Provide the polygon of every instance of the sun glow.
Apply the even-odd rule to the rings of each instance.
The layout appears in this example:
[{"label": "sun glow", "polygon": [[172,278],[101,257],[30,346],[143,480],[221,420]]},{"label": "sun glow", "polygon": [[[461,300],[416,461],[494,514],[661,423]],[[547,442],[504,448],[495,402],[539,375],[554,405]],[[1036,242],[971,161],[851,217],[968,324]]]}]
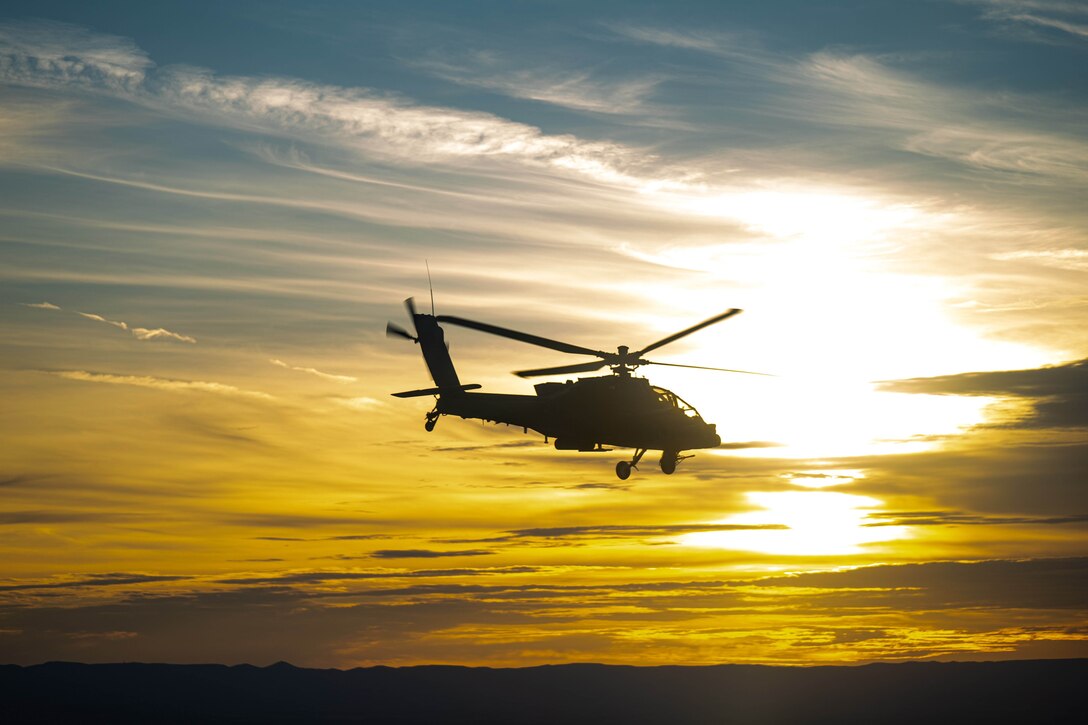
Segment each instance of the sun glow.
[{"label": "sun glow", "polygon": [[807,458],[916,452],[929,449],[945,438],[962,434],[966,428],[985,422],[989,398],[913,395],[877,392],[871,384],[852,385],[812,379],[773,382],[762,386],[740,384],[716,389],[702,398],[702,411],[709,421],[715,422],[724,441],[765,441],[777,443],[777,447],[730,450],[729,454],[754,455],[772,455],[776,457]]},{"label": "sun glow", "polygon": [[[756,189],[699,193],[656,192],[652,202],[675,214],[719,218],[740,224],[748,236],[724,226],[721,239],[667,245],[655,250],[624,248],[633,256],[664,265],[703,271],[716,280],[710,285],[660,293],[679,309],[719,310],[725,303],[744,308],[747,312],[716,331],[698,334],[670,349],[675,361],[772,373],[776,378],[741,377],[709,381],[706,373],[653,370],[653,379],[683,395],[687,394],[708,421],[717,423],[724,441],[771,441],[779,446],[748,449],[744,454],[807,457],[914,452],[934,447],[941,440],[984,422],[991,399],[894,394],[880,391],[878,381],[978,370],[1030,368],[1052,362],[1052,354],[1041,348],[988,338],[961,323],[961,302],[974,294],[963,282],[936,271],[917,270],[901,253],[918,240],[949,238],[970,223],[955,214],[848,191],[793,185],[778,191]],[[674,312],[660,329],[676,329]]]},{"label": "sun glow", "polygon": [[882,505],[881,501],[871,497],[836,492],[816,491],[789,491],[785,492],[751,492],[746,495],[748,501],[761,510],[737,514],[714,523],[749,525],[783,524],[789,529],[770,529],[699,532],[681,536],[681,543],[692,547],[731,549],[782,555],[844,555],[861,553],[864,545],[910,538],[909,528],[904,526],[866,526],[869,513]]},{"label": "sun glow", "polygon": [[796,238],[840,244],[875,241],[891,230],[924,224],[926,219],[922,211],[913,206],[897,203],[890,203],[852,193],[815,188],[783,191],[754,190],[701,194],[661,193],[658,202],[681,213],[735,219],[752,230],[778,238]]},{"label": "sun glow", "polygon": [[797,471],[779,476],[791,484],[811,489],[821,489],[845,484],[866,477],[862,471],[855,469],[823,469],[825,470]]}]

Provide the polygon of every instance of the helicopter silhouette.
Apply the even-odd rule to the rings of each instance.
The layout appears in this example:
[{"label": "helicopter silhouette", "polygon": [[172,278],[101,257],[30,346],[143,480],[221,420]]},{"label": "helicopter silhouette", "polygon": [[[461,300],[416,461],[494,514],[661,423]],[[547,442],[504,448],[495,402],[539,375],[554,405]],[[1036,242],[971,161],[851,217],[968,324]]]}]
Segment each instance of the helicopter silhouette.
[{"label": "helicopter silhouette", "polygon": [[[660,467],[664,474],[673,474],[681,461],[693,457],[683,451],[718,447],[721,441],[714,424],[705,422],[696,409],[672,392],[631,374],[638,366],[655,365],[760,375],[750,371],[650,361],[643,355],[742,312],[735,307],[632,352],[628,346],[619,346],[615,352],[600,351],[464,318],[434,314],[433,296],[431,314],[419,313],[412,297],[405,301],[416,335],[389,321],[386,330],[387,335],[417,342],[436,387],[393,393],[395,397],[406,398],[435,395],[435,407],[425,415],[425,429],[432,432],[440,416],[451,415],[531,429],[553,439],[557,450],[610,451],[606,446],[635,449],[632,459],[616,463],[616,476],[626,481],[648,450],[661,450]],[[590,362],[514,372],[522,378],[596,371],[609,366],[612,374],[558,382],[545,382],[534,385],[536,395],[469,393],[482,387],[478,384],[462,384],[457,376],[440,323],[464,327],[561,352],[596,357]]]}]

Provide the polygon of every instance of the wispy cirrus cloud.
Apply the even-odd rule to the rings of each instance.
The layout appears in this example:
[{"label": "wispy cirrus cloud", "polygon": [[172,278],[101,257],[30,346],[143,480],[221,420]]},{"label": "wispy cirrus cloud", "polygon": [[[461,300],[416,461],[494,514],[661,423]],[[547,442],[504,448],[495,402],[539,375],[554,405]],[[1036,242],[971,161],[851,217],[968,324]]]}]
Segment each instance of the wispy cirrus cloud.
[{"label": "wispy cirrus cloud", "polygon": [[1071,248],[1051,249],[1023,250],[993,254],[993,258],[1000,261],[1016,261],[1023,260],[1061,269],[1083,272],[1088,270],[1088,250]]},{"label": "wispy cirrus cloud", "polygon": [[130,331],[138,340],[177,340],[183,342],[192,343],[196,342],[195,338],[161,328],[150,329],[144,328],[131,328]]},{"label": "wispy cirrus cloud", "polygon": [[1081,24],[1030,14],[1018,14],[1007,16],[1009,20],[1032,24],[1048,28],[1059,30],[1083,40],[1088,38],[1088,24]]},{"label": "wispy cirrus cloud", "polygon": [[43,372],[63,378],[78,381],[132,386],[180,392],[199,392],[266,400],[273,400],[274,396],[261,392],[244,390],[231,385],[215,382],[173,379],[150,376],[127,375],[77,370],[43,370]]},{"label": "wispy cirrus cloud", "polygon": [[129,40],[65,24],[24,22],[5,24],[0,31],[0,80],[15,84],[42,87],[78,86],[84,90],[117,96],[144,106],[198,115],[230,126],[262,127],[267,131],[339,141],[376,153],[437,162],[447,158],[486,157],[548,167],[608,181],[628,179],[632,168],[642,164],[642,155],[619,144],[544,133],[540,128],[486,113],[415,104],[399,97],[367,89],[324,85],[288,78],[259,78],[217,75],[209,70],[186,66],[155,67],[144,53]]},{"label": "wispy cirrus cloud", "polygon": [[324,379],[344,383],[356,382],[357,378],[350,376],[327,373],[311,367],[294,366],[278,359],[270,359],[269,362],[275,366],[294,371],[306,373]]},{"label": "wispy cirrus cloud", "polygon": [[77,312],[77,314],[85,318],[105,323],[126,331],[129,329],[127,324],[121,321],[110,320],[98,314],[81,312]]},{"label": "wispy cirrus cloud", "polygon": [[144,341],[165,340],[173,340],[193,344],[197,342],[195,338],[161,328],[150,329],[139,327],[131,327],[123,321],[111,320],[95,313],[76,312],[82,317],[108,324],[129,332],[138,340]]},{"label": "wispy cirrus cloud", "polygon": [[823,51],[811,55],[798,65],[792,84],[808,86],[813,93],[799,92],[781,110],[787,113],[805,113],[824,124],[876,129],[897,135],[891,141],[908,152],[951,160],[968,167],[1044,178],[1083,181],[1087,178],[1088,144],[1078,130],[1078,115],[1065,104],[1011,93],[996,94],[938,85],[892,67],[871,55]]},{"label": "wispy cirrus cloud", "polygon": [[566,68],[549,67],[516,68],[517,61],[499,53],[476,51],[455,57],[432,55],[426,59],[413,63],[416,67],[440,78],[463,85],[486,89],[512,97],[543,102],[575,110],[606,114],[645,114],[651,112],[662,113],[661,109],[654,109],[648,100],[661,79],[654,77],[619,80],[607,80],[595,77],[589,71]]},{"label": "wispy cirrus cloud", "polygon": [[[857,138],[858,143],[895,147],[919,155],[952,161],[979,170],[1019,175],[1021,181],[1031,177],[1084,181],[1088,176],[1088,144],[1082,135],[1083,121],[1078,112],[1061,98],[1050,99],[1005,91],[1001,93],[937,83],[895,65],[893,59],[882,55],[827,49],[792,56],[766,50],[751,35],[668,27],[653,27],[617,24],[610,29],[626,41],[682,49],[713,56],[730,65],[729,77],[759,81],[767,90],[758,103],[762,114],[836,128],[866,129],[870,134]],[[1010,9],[1024,4],[997,1],[994,17],[1019,17]],[[1062,3],[1027,3],[1042,9],[1070,11],[1070,5]],[[1086,29],[1071,23],[1061,23],[1065,31],[1076,34]]]},{"label": "wispy cirrus cloud", "polygon": [[0,24],[0,76],[19,79],[33,85],[74,84],[88,87],[127,91],[136,91],[145,80],[148,72],[155,65],[130,38],[100,33],[71,24],[42,20]]},{"label": "wispy cirrus cloud", "polygon": [[[136,339],[142,341],[168,340],[177,341],[193,344],[197,342],[194,337],[170,331],[163,328],[154,328],[134,327],[123,321],[109,319],[99,314],[76,311],[78,315],[84,318],[107,324],[128,332]],[[62,310],[61,307],[48,302],[40,303],[19,303],[23,306],[38,309],[53,310]]]},{"label": "wispy cirrus cloud", "polygon": [[382,401],[366,396],[355,396],[357,397],[339,398],[332,399],[338,404],[353,410],[368,410],[378,406],[382,405]]},{"label": "wispy cirrus cloud", "polygon": [[[1081,3],[1058,0],[959,0],[968,4],[983,6],[983,19],[1020,31],[1019,37],[1037,42],[1052,43],[1058,38],[1064,39],[1088,40],[1088,25],[1083,22],[1088,16],[1088,6]],[[1058,31],[1058,36],[1038,32],[1039,30],[1048,31]]]},{"label": "wispy cirrus cloud", "polygon": [[[703,169],[669,165],[631,145],[542,132],[540,128],[484,113],[416,104],[403,98],[366,89],[314,84],[288,78],[223,77],[202,69],[147,67],[139,53],[117,73],[144,73],[140,83],[96,83],[79,72],[80,88],[207,123],[328,144],[406,165],[474,165],[485,159],[500,165],[556,171],[549,183],[560,182],[557,175],[572,175],[606,186],[649,193],[627,198],[625,216],[658,200],[672,211],[712,206],[720,216],[738,219],[744,227],[753,227],[740,203],[729,203],[741,191],[735,186],[707,185]],[[857,144],[954,163],[988,177],[1017,184],[1050,184],[1088,179],[1088,143],[1078,136],[1075,114],[1048,100],[1004,94],[1000,98],[922,80],[918,75],[893,68],[883,57],[835,51],[790,56],[766,51],[753,38],[740,34],[615,26],[617,36],[635,42],[686,48],[729,64],[729,77],[743,76],[765,87],[756,104],[762,116],[857,133]],[[494,214],[427,214],[428,205],[415,205],[407,216],[397,206],[281,195],[241,193],[204,186],[171,184],[60,168],[52,165],[51,172],[188,197],[262,204],[397,224],[429,224],[526,237],[537,233],[524,225],[513,230]],[[17,44],[0,42],[0,53],[11,61],[0,65],[0,80],[53,87],[77,82],[44,43],[50,63],[37,63],[33,39]],[[347,180],[375,183],[358,175],[295,160],[281,164]],[[177,340],[169,330],[140,328],[145,340]],[[917,209],[919,223],[938,227],[951,221]],[[813,228],[813,214],[776,214],[773,218],[803,219],[797,226]],[[133,52],[133,44],[109,39],[118,54]],[[996,121],[992,111],[1006,105],[1015,109]],[[53,33],[64,34],[66,26],[51,26]],[[95,64],[98,55],[91,53],[85,63]]]},{"label": "wispy cirrus cloud", "polygon": [[769,59],[771,55],[760,48],[752,34],[718,29],[709,30],[698,28],[691,28],[641,25],[628,23],[612,23],[607,26],[609,30],[621,38],[638,43],[696,51],[713,55],[749,59]]},{"label": "wispy cirrus cloud", "polygon": [[177,333],[161,328],[150,329],[139,327],[130,327],[127,323],[108,319],[96,314],[79,312],[81,316],[115,326],[130,333],[138,340],[144,341],[157,340],[174,340],[194,344],[196,343],[196,339],[190,336]]}]

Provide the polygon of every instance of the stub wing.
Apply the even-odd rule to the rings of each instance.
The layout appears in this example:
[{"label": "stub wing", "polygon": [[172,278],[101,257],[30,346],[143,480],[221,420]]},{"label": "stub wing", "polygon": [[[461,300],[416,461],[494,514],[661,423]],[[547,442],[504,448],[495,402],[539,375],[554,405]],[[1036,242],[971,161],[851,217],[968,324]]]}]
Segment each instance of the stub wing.
[{"label": "stub wing", "polygon": [[393,393],[390,395],[400,398],[406,398],[428,396],[444,394],[454,394],[481,388],[481,384],[467,384],[456,387],[439,387],[415,390]]}]

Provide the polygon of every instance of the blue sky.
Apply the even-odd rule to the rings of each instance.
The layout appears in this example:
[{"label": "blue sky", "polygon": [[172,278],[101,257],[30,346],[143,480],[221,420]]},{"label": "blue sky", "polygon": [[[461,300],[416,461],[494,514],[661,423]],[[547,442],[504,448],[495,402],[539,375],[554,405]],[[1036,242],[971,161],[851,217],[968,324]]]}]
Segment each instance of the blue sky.
[{"label": "blue sky", "polygon": [[[6,397],[0,477],[0,630],[18,659],[290,660],[325,666],[438,661],[508,664],[560,661],[640,662],[650,641],[656,662],[813,662],[930,657],[1083,656],[1083,615],[1060,588],[1084,557],[1085,329],[1088,9],[1063,0],[980,0],[976,2],[688,3],[5,3],[0,21],[0,393]],[[386,319],[404,324],[403,298],[426,296],[429,263],[439,310],[601,349],[644,344],[734,306],[745,313],[670,346],[662,360],[776,373],[771,379],[662,368],[644,371],[716,422],[726,446],[686,462],[672,478],[647,470],[620,484],[608,459],[555,451],[534,436],[447,418],[429,435],[420,424],[429,401],[391,399],[388,393],[428,384],[415,349],[383,335]],[[571,362],[541,350],[459,329],[447,334],[461,378],[495,392],[531,393],[510,371]],[[855,568],[945,596],[950,569],[978,584],[947,612],[912,611],[889,584],[875,611],[850,586]],[[800,597],[777,576],[831,570],[828,586],[858,600],[848,616],[807,599],[814,618],[803,626],[790,616]],[[257,611],[288,611],[312,637],[287,637],[259,616],[261,647],[227,635]],[[167,626],[178,607],[211,602],[217,613],[180,634]],[[1025,616],[1013,589],[1041,578],[1048,596]],[[768,616],[752,616],[749,605],[769,592]],[[877,633],[855,648],[854,631]]]}]

